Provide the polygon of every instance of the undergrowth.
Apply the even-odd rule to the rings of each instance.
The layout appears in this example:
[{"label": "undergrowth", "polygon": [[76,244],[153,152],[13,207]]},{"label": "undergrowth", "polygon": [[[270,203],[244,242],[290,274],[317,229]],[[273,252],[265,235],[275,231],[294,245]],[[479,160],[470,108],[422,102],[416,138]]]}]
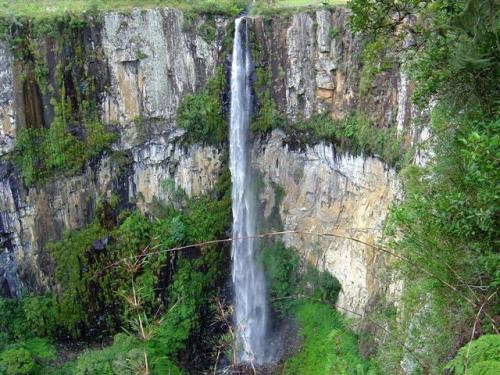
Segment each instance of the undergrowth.
[{"label": "undergrowth", "polygon": [[293,313],[299,326],[299,335],[302,341],[298,353],[284,362],[284,374],[291,375],[322,375],[327,374],[351,375],[377,374],[375,368],[371,368],[370,363],[359,356],[356,337],[350,330],[343,317],[331,307],[327,305],[307,300],[299,300],[294,304]]},{"label": "undergrowth", "polygon": [[394,128],[379,128],[372,124],[366,115],[359,111],[356,112],[342,120],[333,121],[329,113],[312,116],[311,118],[284,125],[284,129],[287,135],[284,141],[292,147],[302,148],[308,145],[312,145],[322,141],[330,142],[342,149],[348,150],[353,153],[369,155],[373,155],[381,158],[389,164],[398,166],[402,162],[403,150],[400,138],[396,136]]},{"label": "undergrowth", "polygon": [[220,145],[227,142],[229,129],[228,128],[228,120],[223,112],[222,97],[225,91],[226,85],[226,81],[222,67],[218,67],[215,76],[209,79],[204,88],[193,94],[186,97],[179,106],[177,113],[176,123],[178,127],[187,130],[184,137],[185,143],[201,143],[215,145]]}]

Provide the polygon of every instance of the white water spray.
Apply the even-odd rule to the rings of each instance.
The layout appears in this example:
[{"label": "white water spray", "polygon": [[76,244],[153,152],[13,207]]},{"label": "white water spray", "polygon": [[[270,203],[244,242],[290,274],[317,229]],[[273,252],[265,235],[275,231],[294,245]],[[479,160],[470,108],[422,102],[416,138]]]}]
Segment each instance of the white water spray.
[{"label": "white water spray", "polygon": [[[233,238],[251,237],[256,233],[256,220],[255,216],[256,198],[251,181],[251,169],[249,163],[249,152],[248,137],[251,106],[251,97],[250,78],[252,66],[248,42],[247,23],[243,16],[235,20],[235,34],[234,38],[231,77],[230,153],[230,166],[232,186]],[[266,362],[266,350],[268,315],[266,300],[266,288],[263,270],[256,257],[255,246],[255,241],[251,238],[243,240],[237,240],[232,242],[232,253],[233,265],[232,274],[235,296],[235,322],[238,356],[239,361],[261,364]]]}]

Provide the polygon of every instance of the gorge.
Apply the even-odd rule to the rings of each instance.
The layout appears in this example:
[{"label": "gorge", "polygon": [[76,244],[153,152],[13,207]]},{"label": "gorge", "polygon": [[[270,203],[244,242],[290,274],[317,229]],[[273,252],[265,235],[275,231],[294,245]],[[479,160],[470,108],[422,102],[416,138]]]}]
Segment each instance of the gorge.
[{"label": "gorge", "polygon": [[[492,46],[497,30],[487,14],[497,14],[489,2],[460,1],[454,10],[434,0],[409,9],[398,25],[393,17],[376,23],[377,8],[356,0],[347,5],[318,4],[298,8],[285,2],[233,1],[84,2],[86,9],[59,10],[56,0],[51,11],[39,4],[27,10],[14,1],[6,6],[1,18],[0,68],[0,309],[5,322],[0,324],[0,373],[55,374],[223,374],[408,374],[467,373],[459,370],[486,361],[493,367],[498,364],[497,232],[498,122],[495,106],[497,50]],[[6,369],[20,357],[32,364],[26,372]],[[468,25],[468,13],[484,21],[485,30]],[[471,34],[480,41],[463,47]],[[434,44],[427,32],[444,39]],[[477,92],[482,99],[462,102]],[[440,60],[464,53],[456,61]],[[277,340],[284,349],[274,354]]]}]

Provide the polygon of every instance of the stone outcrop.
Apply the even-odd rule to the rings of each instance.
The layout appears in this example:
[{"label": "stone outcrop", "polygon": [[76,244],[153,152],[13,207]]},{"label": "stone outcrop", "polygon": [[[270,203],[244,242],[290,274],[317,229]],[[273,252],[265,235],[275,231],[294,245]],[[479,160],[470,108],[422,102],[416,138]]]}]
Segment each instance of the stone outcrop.
[{"label": "stone outcrop", "polygon": [[363,67],[362,60],[363,43],[359,37],[347,30],[348,12],[341,7],[331,11],[321,10],[311,13],[299,13],[288,18],[278,17],[269,19],[259,18],[254,20],[256,38],[261,50],[257,57],[257,65],[262,66],[269,66],[272,74],[272,95],[281,111],[287,114],[289,119],[306,118],[316,113],[331,112],[333,119],[341,120],[357,109],[362,111],[379,127],[392,127],[397,119],[399,126],[408,125],[411,113],[407,100],[410,93],[406,76],[400,75],[399,66],[395,65],[376,75],[367,92],[360,95],[360,78]]},{"label": "stone outcrop", "polygon": [[[104,119],[108,121],[129,122],[138,117],[151,118],[160,118],[172,122],[181,99],[187,93],[192,93],[204,85],[208,77],[212,76],[217,65],[223,37],[228,20],[223,18],[218,18],[214,21],[218,31],[219,38],[213,42],[207,42],[199,34],[185,31],[184,18],[182,12],[174,9],[151,9],[147,10],[134,10],[129,14],[111,13],[104,15],[103,38],[103,48],[111,73],[111,89],[103,101]],[[194,22],[206,22],[201,19]]]}]

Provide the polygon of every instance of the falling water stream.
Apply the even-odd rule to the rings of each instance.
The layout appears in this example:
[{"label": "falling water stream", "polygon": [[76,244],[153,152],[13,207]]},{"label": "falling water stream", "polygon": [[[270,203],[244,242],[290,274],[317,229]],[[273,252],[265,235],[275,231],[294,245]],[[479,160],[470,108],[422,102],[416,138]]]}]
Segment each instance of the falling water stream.
[{"label": "falling water stream", "polygon": [[248,42],[247,21],[244,16],[235,20],[235,33],[233,47],[231,78],[230,142],[230,166],[232,187],[233,237],[247,239],[234,241],[232,245],[232,257],[233,263],[232,274],[235,296],[235,324],[238,358],[239,362],[251,362],[257,364],[263,364],[266,360],[267,353],[266,349],[268,317],[266,301],[266,290],[264,273],[256,255],[255,242],[251,237],[255,235],[256,227],[256,194],[252,186],[248,137],[251,107],[252,103],[250,81],[252,66]]}]

